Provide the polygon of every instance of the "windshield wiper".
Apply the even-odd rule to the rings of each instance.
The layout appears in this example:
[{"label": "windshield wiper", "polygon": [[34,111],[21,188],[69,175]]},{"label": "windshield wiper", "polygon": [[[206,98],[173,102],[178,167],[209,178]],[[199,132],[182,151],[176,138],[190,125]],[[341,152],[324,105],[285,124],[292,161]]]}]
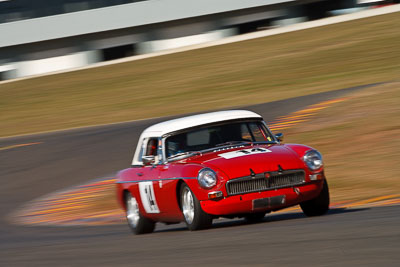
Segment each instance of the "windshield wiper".
[{"label": "windshield wiper", "polygon": [[232,145],[242,144],[246,144],[250,145],[254,143],[250,141],[227,141],[229,142],[219,143],[221,144],[216,144],[215,147],[223,146]]},{"label": "windshield wiper", "polygon": [[254,144],[276,144],[279,142],[273,141],[258,141],[254,142]]},{"label": "windshield wiper", "polygon": [[201,155],[201,152],[197,151],[189,151],[185,152],[181,152],[170,156],[166,159],[171,159],[183,156],[188,156],[193,154],[200,155]]}]

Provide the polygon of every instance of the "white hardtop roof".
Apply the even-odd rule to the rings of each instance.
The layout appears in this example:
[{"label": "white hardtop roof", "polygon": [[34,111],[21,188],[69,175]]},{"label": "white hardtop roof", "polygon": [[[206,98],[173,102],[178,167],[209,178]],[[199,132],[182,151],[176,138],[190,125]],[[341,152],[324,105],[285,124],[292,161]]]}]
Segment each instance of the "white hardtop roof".
[{"label": "white hardtop roof", "polygon": [[131,165],[142,165],[142,161],[140,158],[140,152],[142,148],[145,143],[143,140],[146,138],[155,137],[160,137],[166,134],[177,131],[193,127],[207,124],[216,122],[232,120],[239,119],[248,119],[254,118],[261,119],[261,116],[253,112],[245,110],[231,110],[229,111],[223,111],[207,113],[203,114],[184,117],[163,122],[153,125],[144,130],[140,137],[138,142],[133,160]]},{"label": "white hardtop roof", "polygon": [[142,137],[159,137],[165,134],[193,127],[216,122],[223,121],[233,120],[237,119],[256,118],[263,118],[259,115],[251,111],[243,110],[230,110],[228,111],[224,111],[214,112],[196,115],[175,119],[159,123],[149,127],[142,132]]}]

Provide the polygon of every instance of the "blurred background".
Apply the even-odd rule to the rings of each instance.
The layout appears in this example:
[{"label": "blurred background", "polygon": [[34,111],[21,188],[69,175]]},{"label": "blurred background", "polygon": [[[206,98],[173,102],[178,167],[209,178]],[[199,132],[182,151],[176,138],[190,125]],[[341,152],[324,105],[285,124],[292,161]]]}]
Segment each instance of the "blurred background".
[{"label": "blurred background", "polygon": [[0,5],[0,74],[0,81],[77,68],[101,62],[217,40],[225,37],[312,20],[334,15],[353,12],[376,5],[398,2],[398,0],[389,1],[357,0],[301,0],[293,1],[281,0],[241,1],[237,0],[203,1],[168,0],[161,1],[145,0],[58,0],[51,1],[39,0],[34,1],[24,0],[1,0]]}]

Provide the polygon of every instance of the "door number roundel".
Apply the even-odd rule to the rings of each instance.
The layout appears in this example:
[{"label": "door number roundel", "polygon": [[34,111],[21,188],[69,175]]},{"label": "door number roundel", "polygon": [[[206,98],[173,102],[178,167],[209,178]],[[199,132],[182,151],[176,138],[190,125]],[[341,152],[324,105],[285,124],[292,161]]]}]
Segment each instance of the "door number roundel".
[{"label": "door number roundel", "polygon": [[156,200],[154,192],[153,183],[154,182],[148,181],[150,182],[140,182],[139,185],[139,190],[142,203],[144,208],[147,213],[160,213]]}]

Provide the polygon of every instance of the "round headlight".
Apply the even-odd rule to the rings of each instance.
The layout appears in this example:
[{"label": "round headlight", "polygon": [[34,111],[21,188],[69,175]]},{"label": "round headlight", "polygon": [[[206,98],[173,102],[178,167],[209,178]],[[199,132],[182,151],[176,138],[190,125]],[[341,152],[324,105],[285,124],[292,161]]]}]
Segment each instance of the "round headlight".
[{"label": "round headlight", "polygon": [[217,176],[215,172],[211,169],[209,168],[205,168],[201,170],[200,170],[198,174],[198,181],[201,187],[207,189],[208,189],[216,185],[217,181]]},{"label": "round headlight", "polygon": [[315,150],[311,150],[307,152],[306,153],[303,158],[304,161],[310,170],[314,171],[320,169],[323,165],[322,155],[317,151]]}]

